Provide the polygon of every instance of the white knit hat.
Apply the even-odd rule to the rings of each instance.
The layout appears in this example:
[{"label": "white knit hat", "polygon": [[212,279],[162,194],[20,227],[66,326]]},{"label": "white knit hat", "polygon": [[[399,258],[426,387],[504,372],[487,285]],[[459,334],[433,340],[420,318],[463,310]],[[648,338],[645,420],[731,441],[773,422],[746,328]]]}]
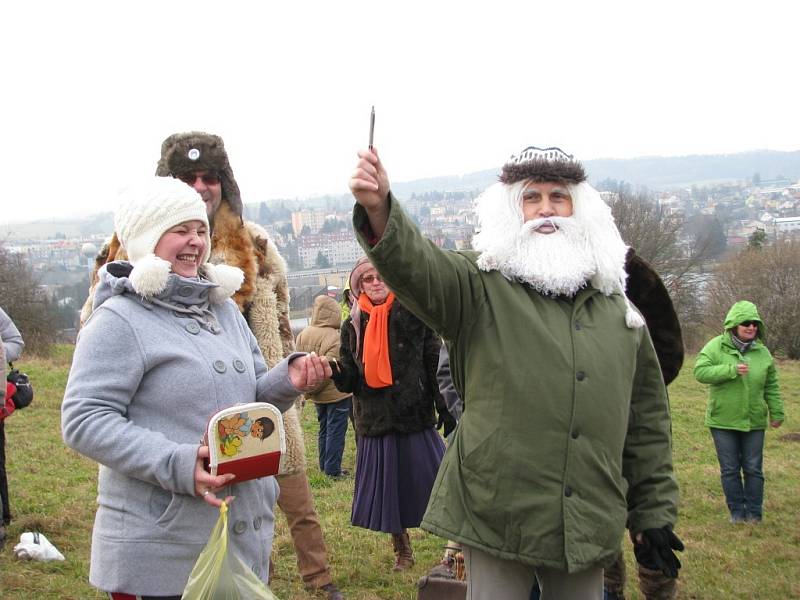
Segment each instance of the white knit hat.
[{"label": "white knit hat", "polygon": [[139,184],[131,185],[121,192],[115,216],[115,231],[127,254],[129,262],[133,264],[154,253],[155,248],[162,235],[172,227],[188,221],[201,221],[205,226],[207,232],[204,236],[206,243],[205,253],[200,264],[206,263],[210,255],[211,247],[208,222],[205,205],[198,193],[182,181],[168,177],[154,177]]}]

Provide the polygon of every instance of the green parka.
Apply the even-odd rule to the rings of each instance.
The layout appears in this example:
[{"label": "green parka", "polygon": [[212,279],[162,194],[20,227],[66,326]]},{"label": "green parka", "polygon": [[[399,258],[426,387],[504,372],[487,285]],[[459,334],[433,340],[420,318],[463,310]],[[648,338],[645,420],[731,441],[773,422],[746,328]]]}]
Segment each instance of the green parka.
[{"label": "green parka", "polygon": [[[710,386],[705,422],[708,427],[746,431],[767,429],[768,420],[779,421],[784,420],[784,409],[780,394],[777,374],[773,358],[763,342],[764,327],[755,305],[748,301],[739,301],[732,306],[725,319],[725,332],[709,341],[701,351],[696,360],[694,374],[697,380]],[[731,339],[731,330],[744,321],[755,321],[759,323],[757,337],[752,346],[742,355]],[[748,373],[741,377],[736,370],[736,365],[743,362],[748,364]]]},{"label": "green parka", "polygon": [[465,403],[463,416],[441,465],[422,524],[424,529],[504,559],[575,572],[614,560],[628,519],[633,532],[675,524],[679,491],[673,474],[668,402],[657,358],[646,328],[632,329],[625,326],[625,303],[621,295],[606,296],[592,288],[583,289],[572,299],[548,297],[495,271],[478,270],[475,252],[446,252],[424,239],[390,194],[390,217],[382,238],[371,247],[366,212],[356,205],[353,222],[366,253],[400,301],[447,340],[454,383]]}]

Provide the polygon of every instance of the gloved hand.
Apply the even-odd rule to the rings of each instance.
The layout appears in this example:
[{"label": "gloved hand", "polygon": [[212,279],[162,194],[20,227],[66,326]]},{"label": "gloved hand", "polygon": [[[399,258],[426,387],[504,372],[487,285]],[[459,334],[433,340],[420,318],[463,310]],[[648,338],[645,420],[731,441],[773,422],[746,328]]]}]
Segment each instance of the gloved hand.
[{"label": "gloved hand", "polygon": [[634,539],[634,552],[637,562],[649,569],[662,572],[666,577],[677,578],[681,564],[673,550],[684,551],[684,545],[681,541],[672,531],[670,526],[665,526],[659,529],[647,529],[641,532],[641,542],[636,541],[637,535]]},{"label": "gloved hand", "polygon": [[340,362],[334,359],[329,361],[332,372],[331,378],[337,388],[341,391],[349,391],[341,388],[346,384],[347,377],[345,373]]},{"label": "gloved hand", "polygon": [[443,435],[446,439],[455,428],[457,423],[454,417],[447,411],[443,411],[439,413],[436,429],[438,430],[443,429]]}]

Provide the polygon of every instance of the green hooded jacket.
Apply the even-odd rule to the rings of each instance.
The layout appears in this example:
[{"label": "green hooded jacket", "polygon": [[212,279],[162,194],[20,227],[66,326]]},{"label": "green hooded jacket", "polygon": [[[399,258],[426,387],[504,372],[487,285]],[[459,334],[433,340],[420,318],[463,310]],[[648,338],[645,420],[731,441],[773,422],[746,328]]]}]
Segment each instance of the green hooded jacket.
[{"label": "green hooded jacket", "polygon": [[[773,358],[763,342],[765,332],[763,323],[754,304],[748,301],[740,301],[731,306],[724,323],[725,332],[708,342],[697,357],[694,370],[695,377],[700,383],[710,384],[708,403],[704,425],[709,427],[742,431],[765,430],[769,421],[784,421],[784,409],[780,394],[777,374]],[[744,321],[758,321],[758,335],[751,347],[742,355],[731,339],[731,330]],[[738,363],[746,363],[749,369],[746,375],[740,376],[735,368]]]},{"label": "green hooded jacket", "polygon": [[447,340],[452,378],[464,401],[464,412],[439,470],[421,527],[446,539],[457,541],[503,559],[572,572],[612,562],[619,550],[627,519],[633,533],[676,523],[678,490],[673,472],[668,401],[657,357],[646,328],[630,329],[625,324],[626,303],[620,294],[605,295],[588,286],[571,299],[548,297],[521,283],[507,280],[499,271],[482,271],[476,266],[477,252],[443,251],[424,238],[390,195],[390,217],[381,239],[370,245],[366,212],[358,205],[354,210],[354,226],[366,253],[400,301]]}]

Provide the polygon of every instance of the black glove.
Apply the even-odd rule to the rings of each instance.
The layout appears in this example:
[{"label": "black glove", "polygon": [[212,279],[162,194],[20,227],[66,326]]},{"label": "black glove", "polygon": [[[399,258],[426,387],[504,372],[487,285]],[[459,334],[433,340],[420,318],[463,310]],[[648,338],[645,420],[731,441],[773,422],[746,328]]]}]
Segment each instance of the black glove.
[{"label": "black glove", "polygon": [[341,386],[343,386],[346,384],[347,378],[344,372],[341,364],[336,360],[329,361],[332,372],[331,378],[337,388],[341,391],[349,391],[347,390],[343,390]]},{"label": "black glove", "polygon": [[11,397],[16,409],[21,409],[27,407],[33,401],[33,389],[28,376],[24,373],[19,372],[17,369],[12,369],[7,376],[7,381],[15,385],[16,389],[16,393]]},{"label": "black glove", "polygon": [[647,529],[641,532],[642,539],[641,543],[634,542],[634,552],[637,562],[648,569],[661,572],[666,576],[674,579],[678,577],[678,571],[682,565],[673,550],[684,551],[684,545],[681,541],[672,531],[670,526],[665,526],[659,529]]},{"label": "black glove", "polygon": [[454,417],[447,411],[443,411],[439,413],[436,429],[438,430],[443,429],[443,435],[446,439],[455,428],[457,423]]}]

